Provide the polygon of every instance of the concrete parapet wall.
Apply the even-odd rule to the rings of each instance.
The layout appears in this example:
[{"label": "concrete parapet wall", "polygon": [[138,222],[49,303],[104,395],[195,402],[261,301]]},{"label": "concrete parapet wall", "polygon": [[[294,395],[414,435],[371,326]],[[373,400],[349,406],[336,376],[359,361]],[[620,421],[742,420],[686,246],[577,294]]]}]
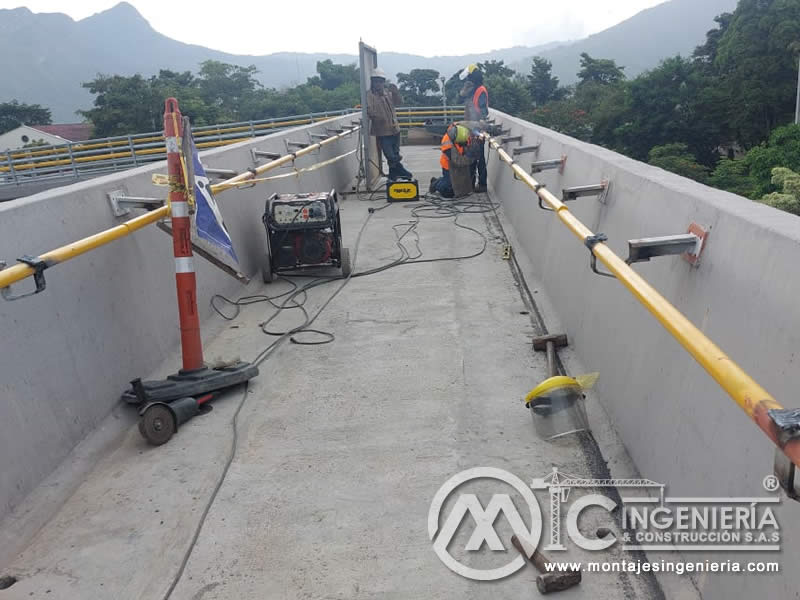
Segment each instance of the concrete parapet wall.
[{"label": "concrete parapet wall", "polygon": [[[70,453],[73,448],[109,414],[129,380],[155,371],[178,346],[179,338],[171,239],[153,225],[128,237],[46,271],[47,291],[19,302],[0,302],[0,519],[9,512]],[[128,217],[114,218],[108,203],[106,192],[122,189],[132,196],[158,197],[167,193],[151,184],[151,175],[166,172],[165,162],[83,182],[0,204],[0,256],[12,264],[18,255],[42,253],[116,225],[142,212],[135,210]],[[217,198],[245,273],[258,278],[265,253],[265,234],[261,219],[266,198],[274,192],[345,190],[358,170],[355,153],[344,159],[310,173],[244,189],[224,192]],[[203,163],[210,167],[243,170],[252,166],[251,148],[285,154],[284,139],[307,142],[309,132],[324,134],[326,127],[351,125],[352,114],[335,120],[307,126],[201,153]],[[198,303],[202,321],[211,316],[210,297],[217,292],[235,298],[246,288],[201,258],[195,257],[198,282]],[[296,161],[300,168],[355,150],[359,138],[356,133]],[[31,280],[13,286],[16,292],[31,288]],[[288,172],[284,167],[264,176]]]},{"label": "concrete parapet wall", "polygon": [[[526,167],[532,161],[568,157],[563,175],[552,169],[534,176],[559,198],[563,188],[611,180],[610,194],[605,205],[592,197],[569,202],[569,209],[593,231],[608,234],[610,247],[625,259],[628,239],[684,233],[693,221],[711,231],[698,269],[679,257],[662,257],[633,267],[787,408],[800,407],[800,301],[800,218],[719,190],[495,111],[494,117],[515,135],[523,135],[523,146],[542,142],[539,154],[519,154],[518,163]],[[506,212],[532,272],[526,273],[544,289],[582,362],[589,371],[599,371],[598,394],[642,476],[666,483],[669,496],[765,496],[762,479],[772,472],[773,445],[727,395],[619,282],[590,272],[588,251],[551,213],[541,210],[531,189],[513,178],[510,169],[489,151],[490,187]],[[791,597],[800,587],[800,573],[789,571],[789,564],[800,549],[800,504],[784,498],[779,518],[782,527],[784,569],[780,578],[707,575],[697,581],[706,598]],[[739,560],[737,553],[727,553],[716,560]],[[777,556],[748,556],[757,560],[776,560]]]}]

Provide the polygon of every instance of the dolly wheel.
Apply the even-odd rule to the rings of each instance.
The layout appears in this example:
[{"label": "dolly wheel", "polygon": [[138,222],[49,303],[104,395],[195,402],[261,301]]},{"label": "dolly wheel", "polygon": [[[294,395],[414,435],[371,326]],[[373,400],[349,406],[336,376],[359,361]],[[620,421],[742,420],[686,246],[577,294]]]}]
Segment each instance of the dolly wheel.
[{"label": "dolly wheel", "polygon": [[340,255],[340,263],[342,274],[342,276],[346,278],[350,276],[351,272],[352,265],[351,264],[349,248],[342,248]]},{"label": "dolly wheel", "polygon": [[177,429],[175,418],[171,410],[165,404],[152,404],[146,408],[142,414],[138,425],[140,433],[150,444],[158,446],[167,442],[173,436]]},{"label": "dolly wheel", "polygon": [[262,267],[262,278],[265,283],[271,283],[273,280],[273,273],[270,264],[267,264]]}]

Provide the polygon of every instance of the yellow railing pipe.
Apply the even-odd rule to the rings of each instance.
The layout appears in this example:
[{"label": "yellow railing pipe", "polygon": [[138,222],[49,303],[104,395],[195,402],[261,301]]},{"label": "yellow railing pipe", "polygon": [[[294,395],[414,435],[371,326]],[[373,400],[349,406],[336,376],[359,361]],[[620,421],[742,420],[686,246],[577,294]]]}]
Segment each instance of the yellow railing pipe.
[{"label": "yellow railing pipe", "polygon": [[[112,228],[48,252],[38,257],[49,266],[61,263],[126,236],[146,226],[170,215],[169,206],[165,206],[132,219]],[[257,175],[291,162],[295,159],[318,149],[358,130],[361,126],[357,126],[312,145],[265,164],[254,170]],[[0,271],[0,288],[4,288],[33,275],[36,271],[28,265],[20,263]],[[256,176],[249,171],[241,175],[210,187],[216,193],[239,185]]]},{"label": "yellow railing pipe", "polygon": [[221,192],[237,187],[258,176],[268,171],[292,162],[297,158],[313,152],[324,146],[336,141],[359,130],[361,125],[357,125],[340,133],[308,146],[290,154],[285,155],[249,171],[240,174],[232,178],[210,186],[211,191],[215,194]]},{"label": "yellow railing pipe", "polygon": [[[777,427],[768,414],[769,410],[783,410],[782,406],[761,386],[669,302],[605,244],[601,242],[594,245],[590,251],[604,265],[695,359],[777,446],[781,447]],[[542,186],[507,153],[494,138],[489,138],[489,142],[502,161],[509,165],[516,175],[555,211],[561,222],[578,238],[583,241],[595,234],[572,214],[564,203]],[[800,439],[794,439],[783,445],[782,451],[800,468]]]},{"label": "yellow railing pipe", "polygon": [[[48,252],[39,257],[50,266],[66,261],[130,234],[169,215],[169,208],[165,206],[132,219],[112,228]],[[0,271],[0,288],[7,287],[34,274],[34,269],[24,264],[17,264]]]}]

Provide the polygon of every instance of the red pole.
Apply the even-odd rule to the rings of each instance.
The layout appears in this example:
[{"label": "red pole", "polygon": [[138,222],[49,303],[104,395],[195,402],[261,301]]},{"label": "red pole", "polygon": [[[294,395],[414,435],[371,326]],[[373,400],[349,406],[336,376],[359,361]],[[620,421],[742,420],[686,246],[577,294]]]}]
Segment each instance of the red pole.
[{"label": "red pole", "polygon": [[191,219],[186,195],[184,191],[185,182],[180,157],[181,139],[183,131],[182,118],[176,98],[168,98],[165,102],[164,125],[164,136],[166,140],[168,174],[170,186],[169,195],[171,210],[177,293],[183,364],[183,371],[194,371],[204,368],[196,292],[196,278],[193,264],[191,240]]}]

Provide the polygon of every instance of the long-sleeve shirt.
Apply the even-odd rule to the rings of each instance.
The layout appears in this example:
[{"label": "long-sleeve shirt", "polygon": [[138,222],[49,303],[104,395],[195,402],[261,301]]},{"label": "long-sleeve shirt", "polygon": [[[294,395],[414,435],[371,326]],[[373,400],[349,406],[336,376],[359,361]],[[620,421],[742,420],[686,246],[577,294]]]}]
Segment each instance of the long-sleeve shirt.
[{"label": "long-sleeve shirt", "polygon": [[381,94],[379,94],[370,89],[367,96],[367,112],[370,119],[370,134],[378,137],[395,135],[400,132],[399,123],[397,119],[394,104],[390,95],[385,92]]}]

